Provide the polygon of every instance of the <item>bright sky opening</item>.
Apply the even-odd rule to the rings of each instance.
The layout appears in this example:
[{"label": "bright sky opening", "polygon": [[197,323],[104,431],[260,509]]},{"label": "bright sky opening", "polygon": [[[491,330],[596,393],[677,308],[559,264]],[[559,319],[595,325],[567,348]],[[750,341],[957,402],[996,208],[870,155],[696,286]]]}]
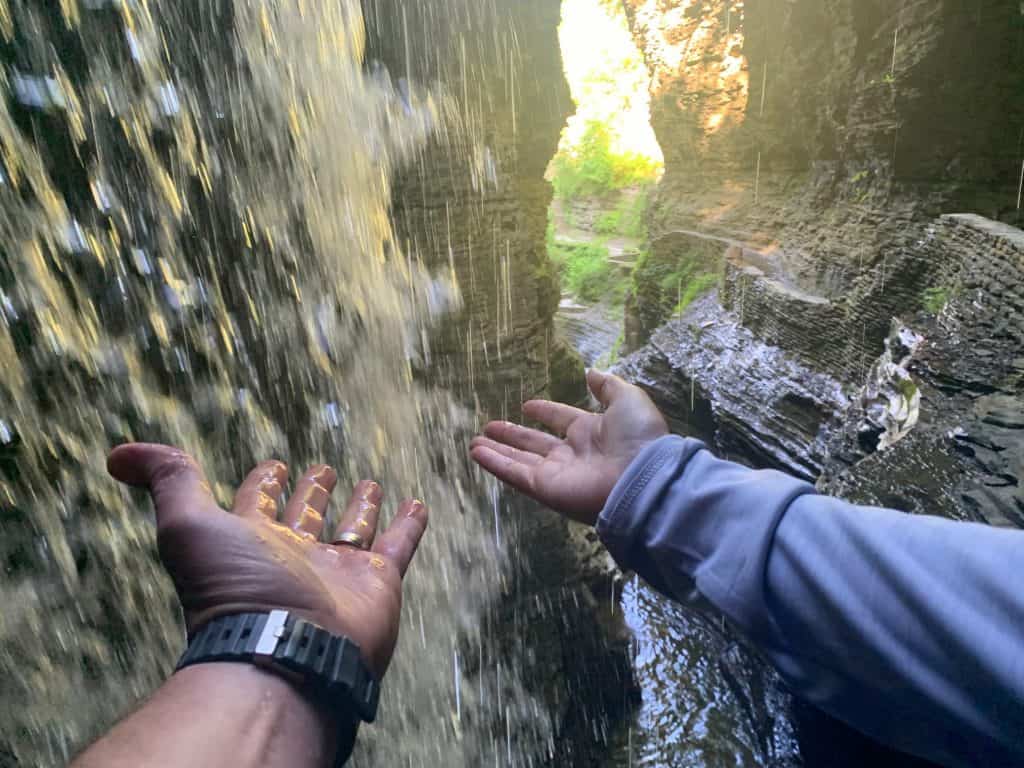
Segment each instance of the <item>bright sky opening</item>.
[{"label": "bright sky opening", "polygon": [[569,120],[561,139],[560,150],[571,154],[573,148],[579,144],[588,122],[599,121],[609,126],[613,132],[612,150],[618,154],[633,153],[647,157],[661,164],[663,155],[650,123],[649,75],[642,57],[631,36],[624,12],[617,5],[599,0],[564,0],[559,31],[565,70],[577,111]]}]

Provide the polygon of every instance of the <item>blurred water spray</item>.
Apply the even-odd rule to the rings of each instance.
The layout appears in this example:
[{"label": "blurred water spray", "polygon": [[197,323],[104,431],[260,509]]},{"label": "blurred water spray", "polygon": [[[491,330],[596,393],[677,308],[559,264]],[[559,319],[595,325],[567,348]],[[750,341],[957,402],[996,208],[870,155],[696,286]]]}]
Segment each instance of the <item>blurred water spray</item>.
[{"label": "blurred water spray", "polygon": [[4,679],[0,764],[55,765],[160,680],[183,645],[173,593],[156,559],[148,507],[107,479],[103,462],[111,445],[130,439],[173,442],[192,452],[205,467],[222,502],[229,503],[231,488],[255,460],[276,455],[296,466],[323,459],[337,465],[344,481],[377,476],[393,494],[419,494],[432,502],[433,527],[409,579],[401,647],[387,681],[382,719],[360,746],[355,765],[522,765],[548,737],[548,723],[517,682],[516,663],[491,658],[478,616],[501,584],[502,562],[491,506],[465,459],[464,440],[473,423],[448,394],[417,382],[427,332],[443,307],[458,301],[458,287],[428,274],[393,242],[388,213],[390,169],[416,153],[429,134],[448,121],[443,94],[394,85],[386,70],[363,66],[363,20],[354,0],[200,0],[160,4],[139,0],[0,0],[4,99],[0,104],[0,366],[0,551],[5,576],[0,585],[0,679]]}]

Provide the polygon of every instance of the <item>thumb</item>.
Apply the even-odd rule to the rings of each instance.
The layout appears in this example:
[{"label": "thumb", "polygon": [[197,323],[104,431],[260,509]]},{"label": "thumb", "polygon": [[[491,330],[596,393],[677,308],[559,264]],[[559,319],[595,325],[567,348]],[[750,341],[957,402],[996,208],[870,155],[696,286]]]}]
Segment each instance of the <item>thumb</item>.
[{"label": "thumb", "polygon": [[163,526],[191,512],[216,507],[209,485],[202,471],[194,459],[186,453],[172,446],[140,443],[132,443],[119,446],[112,451],[107,462],[108,471],[116,479],[127,484],[148,489],[155,505],[159,525]]},{"label": "thumb", "polygon": [[587,380],[589,388],[597,399],[604,407],[608,407],[629,389],[630,385],[617,376],[603,373],[591,368],[587,373]]}]

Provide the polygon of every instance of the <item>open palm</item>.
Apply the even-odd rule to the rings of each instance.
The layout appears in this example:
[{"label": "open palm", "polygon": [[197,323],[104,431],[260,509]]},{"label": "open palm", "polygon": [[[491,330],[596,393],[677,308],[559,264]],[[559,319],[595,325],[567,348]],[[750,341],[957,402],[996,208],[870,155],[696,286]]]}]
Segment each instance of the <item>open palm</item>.
[{"label": "open palm", "polygon": [[606,410],[600,415],[551,401],[530,401],[523,406],[524,415],[541,423],[562,437],[506,422],[491,422],[472,443],[471,454],[475,461],[504,482],[577,521],[593,525],[618,480],[632,461],[646,445],[669,433],[667,425],[655,406],[643,391],[617,377],[590,370],[587,380],[591,390]]},{"label": "open palm", "polygon": [[[108,463],[111,474],[123,482],[149,488],[156,508],[160,556],[178,591],[190,635],[213,618],[246,612],[284,609],[358,643],[367,663],[380,679],[394,650],[398,631],[402,579],[427,524],[427,511],[421,503],[410,499],[403,502],[390,527],[376,535],[382,488],[371,480],[359,483],[332,536],[321,542],[327,505],[337,479],[334,470],[325,465],[313,466],[300,477],[287,503],[279,513],[279,500],[287,481],[287,466],[277,461],[263,462],[252,471],[239,488],[230,514],[215,503],[201,470],[189,455],[165,445],[131,444],[114,449]],[[346,533],[359,535],[366,548],[330,543]]]}]

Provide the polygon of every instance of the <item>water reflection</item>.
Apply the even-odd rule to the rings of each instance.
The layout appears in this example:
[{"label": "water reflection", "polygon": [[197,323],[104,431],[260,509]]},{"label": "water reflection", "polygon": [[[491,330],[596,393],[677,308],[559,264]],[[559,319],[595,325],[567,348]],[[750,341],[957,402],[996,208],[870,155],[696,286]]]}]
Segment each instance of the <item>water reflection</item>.
[{"label": "water reflection", "polygon": [[675,604],[634,578],[624,589],[621,604],[627,624],[634,635],[635,670],[643,699],[631,728],[609,765],[669,768],[747,768],[759,766],[778,768],[801,765],[800,752],[793,726],[788,717],[788,696],[780,688],[778,678],[752,655],[721,622]]}]

